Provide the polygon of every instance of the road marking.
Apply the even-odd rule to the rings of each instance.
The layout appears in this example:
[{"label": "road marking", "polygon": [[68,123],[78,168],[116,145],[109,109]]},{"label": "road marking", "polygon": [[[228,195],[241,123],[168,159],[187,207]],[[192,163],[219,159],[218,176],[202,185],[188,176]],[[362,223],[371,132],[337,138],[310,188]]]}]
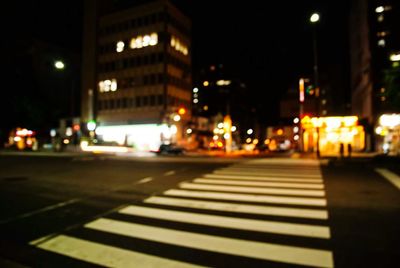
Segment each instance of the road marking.
[{"label": "road marking", "polygon": [[282,177],[262,176],[257,176],[245,175],[247,176],[240,175],[236,175],[210,174],[206,174],[202,177],[211,178],[234,179],[241,180],[250,180],[269,181],[290,182],[300,182],[317,183],[321,183],[324,181],[321,179],[304,179],[290,178]]},{"label": "road marking", "polygon": [[257,159],[249,161],[244,163],[246,165],[255,165],[253,166],[259,165],[263,166],[268,165],[284,165],[297,166],[295,165],[302,166],[307,166],[312,167],[319,166],[319,162],[318,160],[308,159],[300,159],[280,158],[270,158],[266,159]]},{"label": "road marking", "polygon": [[149,182],[153,180],[153,178],[151,177],[147,177],[145,178],[144,178],[140,180],[137,182],[135,183],[137,184],[141,184]]},{"label": "road marking", "polygon": [[318,176],[322,175],[319,169],[307,170],[305,171],[301,169],[290,169],[284,168],[280,169],[274,168],[261,168],[263,169],[257,168],[248,168],[236,167],[232,166],[230,167],[218,170],[224,170],[229,171],[227,170],[236,171],[242,171],[249,172],[260,173],[279,172],[277,173],[292,171],[296,174],[302,174],[309,175],[307,174]]},{"label": "road marking", "polygon": [[297,174],[295,171],[291,173],[284,173],[276,172],[278,173],[268,172],[254,172],[248,171],[242,172],[243,171],[224,170],[220,170],[222,169],[213,171],[214,174],[223,174],[227,175],[231,174],[238,175],[243,175],[270,176],[285,177],[304,178],[321,178],[321,175],[305,174]]},{"label": "road marking", "polygon": [[235,218],[231,217],[223,216],[208,215],[196,213],[175,211],[156,208],[151,208],[131,205],[120,210],[119,213],[143,217],[165,220],[187,223],[210,226],[216,227],[229,228],[248,231],[254,231],[279,234],[297,236],[317,238],[328,239],[330,238],[330,232],[329,227],[317,225],[298,224],[260,220]]},{"label": "road marking", "polygon": [[378,168],[376,168],[375,171],[385,178],[390,182],[396,187],[400,190],[400,177],[396,174],[386,169]]},{"label": "road marking", "polygon": [[273,187],[290,188],[311,189],[324,189],[324,185],[322,184],[317,184],[295,183],[289,183],[273,182],[241,181],[236,180],[220,179],[211,179],[197,178],[193,180],[193,182],[198,183],[219,184],[232,185],[253,186],[266,186]]},{"label": "road marking", "polygon": [[266,194],[292,195],[299,196],[314,196],[321,197],[325,195],[325,192],[320,190],[307,190],[291,189],[256,187],[233,186],[217,185],[202,184],[190,183],[179,183],[179,187],[183,189],[206,190],[214,191],[233,192],[245,193]]},{"label": "road marking", "polygon": [[288,197],[284,197],[264,195],[240,194],[226,193],[222,193],[202,191],[193,191],[172,189],[164,192],[163,195],[189,197],[202,198],[219,199],[223,200],[242,201],[262,203],[290,204],[297,205],[322,206],[326,206],[326,200],[318,198],[310,198]]},{"label": "road marking", "polygon": [[182,207],[207,210],[223,211],[239,213],[244,213],[260,215],[268,215],[281,216],[302,218],[319,219],[328,219],[328,214],[326,210],[313,209],[291,208],[277,207],[271,206],[251,205],[223,202],[202,201],[198,200],[187,199],[167,197],[162,197],[154,196],[144,200],[145,203],[156,204],[160,205]]},{"label": "road marking", "polygon": [[168,171],[164,173],[164,176],[170,176],[175,174],[176,173],[175,170],[170,170],[172,171]]},{"label": "road marking", "polygon": [[26,218],[42,213],[62,207],[81,201],[81,199],[77,198],[76,199],[72,199],[64,202],[58,203],[54,205],[48,206],[41,209],[19,215],[18,216],[6,219],[0,221],[0,224],[4,224],[18,220]]},{"label": "road marking", "polygon": [[178,261],[163,258],[146,254],[115,247],[94,242],[80,239],[64,235],[60,235],[37,246],[39,248],[73,258],[99,265],[106,267],[136,267],[136,265],[143,267],[202,267]]},{"label": "road marking", "polygon": [[[316,266],[319,267],[333,267],[333,255],[331,251],[291,246],[242,240],[188,232],[186,231],[180,231],[156,227],[101,218],[85,225],[86,228],[102,231],[125,236],[163,243],[197,249],[260,259],[295,264]],[[74,249],[79,252],[79,246]]]}]

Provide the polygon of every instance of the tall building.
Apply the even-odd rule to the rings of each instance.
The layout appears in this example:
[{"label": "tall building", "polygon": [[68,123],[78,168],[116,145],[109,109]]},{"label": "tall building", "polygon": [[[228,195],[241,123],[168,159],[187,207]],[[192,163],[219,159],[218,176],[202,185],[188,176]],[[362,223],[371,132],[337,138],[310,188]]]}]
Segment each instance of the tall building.
[{"label": "tall building", "polygon": [[88,0],[85,7],[83,56],[82,95],[82,120],[86,122],[94,119],[97,125],[96,134],[105,141],[114,141],[120,144],[131,145],[141,149],[153,149],[158,146],[160,142],[179,142],[184,138],[185,125],[190,116],[191,94],[192,83],[191,72],[191,21],[167,0],[157,0],[104,14],[100,13],[103,8],[95,1]]},{"label": "tall building", "polygon": [[350,48],[351,70],[352,108],[353,114],[359,116],[364,122],[367,127],[368,140],[371,145],[367,144],[367,149],[374,149],[374,127],[380,115],[387,112],[395,112],[400,109],[393,106],[393,99],[391,98],[387,82],[388,77],[392,72],[396,70],[395,62],[391,62],[391,55],[400,51],[400,39],[399,35],[400,15],[400,6],[397,1],[389,0],[377,0],[373,1],[365,0],[353,0],[350,12]]}]

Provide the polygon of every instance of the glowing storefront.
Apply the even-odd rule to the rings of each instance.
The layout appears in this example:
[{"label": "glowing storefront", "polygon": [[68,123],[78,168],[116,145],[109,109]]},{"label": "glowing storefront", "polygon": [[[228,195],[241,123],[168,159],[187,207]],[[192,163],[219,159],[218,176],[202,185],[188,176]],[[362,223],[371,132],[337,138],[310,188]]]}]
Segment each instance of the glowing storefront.
[{"label": "glowing storefront", "polygon": [[387,154],[400,155],[400,114],[384,114],[379,117],[378,124],[375,129],[375,133],[378,135],[377,144],[379,152],[383,152]]},{"label": "glowing storefront", "polygon": [[363,127],[358,124],[358,116],[346,116],[324,117],[312,117],[306,116],[301,120],[303,151],[308,152],[316,151],[318,140],[318,134],[319,136],[319,148],[321,154],[339,154],[341,142],[346,149],[348,145],[351,145],[353,151],[360,151],[364,149],[365,145],[365,132]]}]

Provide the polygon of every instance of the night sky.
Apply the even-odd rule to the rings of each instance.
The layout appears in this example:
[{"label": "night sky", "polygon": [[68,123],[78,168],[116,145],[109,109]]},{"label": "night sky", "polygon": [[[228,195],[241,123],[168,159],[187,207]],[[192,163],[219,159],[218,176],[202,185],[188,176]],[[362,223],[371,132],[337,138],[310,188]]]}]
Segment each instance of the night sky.
[{"label": "night sky", "polygon": [[[233,76],[245,82],[248,86],[249,93],[255,96],[253,104],[261,121],[274,123],[279,115],[279,100],[290,87],[295,87],[299,77],[312,75],[312,35],[311,26],[307,20],[314,9],[320,11],[322,20],[318,28],[318,39],[321,75],[322,79],[336,81],[335,89],[343,95],[349,90],[348,71],[347,25],[349,4],[345,0],[317,1],[304,0],[300,1],[216,1],[176,0],[172,1],[191,18],[193,24],[192,43],[193,71],[197,72],[210,64],[223,64]],[[3,34],[12,37],[9,42],[1,42],[2,55],[9,67],[17,65],[15,60],[24,44],[33,39],[43,40],[63,48],[81,57],[83,0],[56,1],[32,0],[13,4],[2,18],[8,27],[4,27]],[[13,71],[9,70],[12,77]]]}]

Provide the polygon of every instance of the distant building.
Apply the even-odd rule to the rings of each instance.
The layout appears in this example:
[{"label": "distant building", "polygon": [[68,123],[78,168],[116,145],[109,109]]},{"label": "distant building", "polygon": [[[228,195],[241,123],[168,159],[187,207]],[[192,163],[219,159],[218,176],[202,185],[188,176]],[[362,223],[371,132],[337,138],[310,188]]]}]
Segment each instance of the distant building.
[{"label": "distant building", "polygon": [[191,74],[191,43],[190,39],[191,27],[191,21],[167,0],[161,0],[153,1],[131,7],[125,7],[111,13],[99,14],[102,9],[96,1],[88,0],[85,7],[85,16],[83,53],[82,94],[82,121],[96,120],[97,126],[96,134],[107,142],[113,140],[121,144],[132,145],[140,149],[153,149],[159,142],[168,141],[181,141],[184,136],[186,123],[190,117],[192,81]]}]

